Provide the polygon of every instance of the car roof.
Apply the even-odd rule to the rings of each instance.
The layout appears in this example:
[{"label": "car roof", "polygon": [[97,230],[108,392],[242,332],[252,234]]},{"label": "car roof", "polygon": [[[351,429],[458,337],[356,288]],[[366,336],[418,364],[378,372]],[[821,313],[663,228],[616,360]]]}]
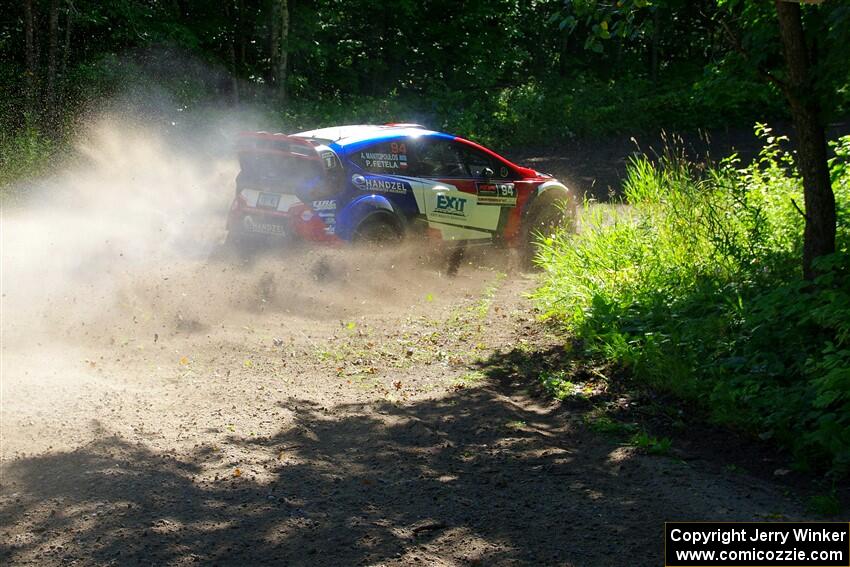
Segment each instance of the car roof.
[{"label": "car roof", "polygon": [[348,125],[324,128],[306,131],[294,134],[292,136],[326,142],[330,142],[342,147],[351,144],[387,138],[407,137],[411,136],[415,137],[439,134],[415,124],[386,124],[384,125]]}]

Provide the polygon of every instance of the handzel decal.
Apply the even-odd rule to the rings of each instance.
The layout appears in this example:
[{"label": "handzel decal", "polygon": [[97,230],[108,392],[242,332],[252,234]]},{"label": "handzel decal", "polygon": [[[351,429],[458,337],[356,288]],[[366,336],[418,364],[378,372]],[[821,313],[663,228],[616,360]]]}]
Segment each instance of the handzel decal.
[{"label": "handzel decal", "polygon": [[489,205],[512,206],[516,205],[517,196],[515,187],[513,183],[477,183],[478,205]]},{"label": "handzel decal", "polygon": [[434,213],[466,218],[465,206],[467,202],[466,198],[441,194],[437,196],[436,206]]},{"label": "handzel decal", "polygon": [[361,190],[368,191],[403,194],[407,193],[411,188],[410,184],[406,182],[397,180],[376,178],[372,177],[366,177],[363,183],[359,185]]},{"label": "handzel decal", "polygon": [[255,222],[251,216],[245,216],[243,220],[243,226],[246,231],[249,232],[284,235],[286,231],[284,227],[281,225],[273,223],[259,222]]}]

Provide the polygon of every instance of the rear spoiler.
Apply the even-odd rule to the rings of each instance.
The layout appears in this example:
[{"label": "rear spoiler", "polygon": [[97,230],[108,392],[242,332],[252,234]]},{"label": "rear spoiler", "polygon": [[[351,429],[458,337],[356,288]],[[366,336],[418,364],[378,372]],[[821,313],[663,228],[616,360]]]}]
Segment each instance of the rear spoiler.
[{"label": "rear spoiler", "polygon": [[[236,147],[240,164],[244,170],[246,163],[257,163],[257,159],[264,160],[271,164],[293,159],[301,163],[310,162],[319,162],[319,166],[325,171],[335,175],[342,173],[342,163],[337,155],[319,141],[283,134],[271,134],[267,132],[241,132],[237,140]],[[268,158],[259,158],[266,155]]]},{"label": "rear spoiler", "polygon": [[266,153],[276,153],[288,155],[293,155],[306,158],[319,159],[319,155],[314,146],[310,141],[300,138],[277,133],[261,132],[243,132],[239,134],[237,141],[237,152]]},{"label": "rear spoiler", "polygon": [[385,126],[401,128],[412,128],[425,129],[425,126],[419,124],[413,123],[400,123],[392,122],[384,124]]}]

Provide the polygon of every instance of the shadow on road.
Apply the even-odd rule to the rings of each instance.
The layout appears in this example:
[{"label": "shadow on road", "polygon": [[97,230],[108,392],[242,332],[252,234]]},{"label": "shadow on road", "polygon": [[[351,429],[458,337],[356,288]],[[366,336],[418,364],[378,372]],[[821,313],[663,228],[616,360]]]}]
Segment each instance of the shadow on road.
[{"label": "shadow on road", "polygon": [[271,437],[232,436],[228,441],[248,455],[235,471],[214,480],[202,474],[217,452],[206,445],[181,456],[155,452],[105,431],[99,441],[74,450],[15,460],[4,465],[0,515],[0,562],[131,564],[179,564],[197,561],[224,564],[356,565],[381,563],[453,565],[611,565],[628,556],[631,565],[658,564],[663,520],[751,517],[759,502],[759,489],[747,488],[753,499],[737,507],[741,495],[722,482],[705,480],[681,462],[637,456],[610,441],[571,425],[570,416],[519,391],[542,361],[560,361],[567,353],[554,349],[546,352],[497,354],[480,366],[492,379],[482,387],[460,389],[444,397],[406,404],[380,403],[323,407],[301,399],[280,401],[296,418]]}]

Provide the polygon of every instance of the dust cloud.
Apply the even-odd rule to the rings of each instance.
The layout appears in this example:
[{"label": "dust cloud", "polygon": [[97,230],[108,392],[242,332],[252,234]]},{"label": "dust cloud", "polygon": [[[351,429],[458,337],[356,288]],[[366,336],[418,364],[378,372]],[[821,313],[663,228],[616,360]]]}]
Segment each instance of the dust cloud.
[{"label": "dust cloud", "polygon": [[[4,207],[2,218],[2,375],[0,386],[1,455],[72,444],[91,437],[98,410],[112,394],[122,401],[137,395],[139,404],[153,403],[153,385],[169,384],[189,359],[216,361],[224,351],[240,352],[248,344],[270,344],[285,339],[302,343],[306,353],[317,341],[359,317],[396,313],[432,294],[442,299],[475,286],[490,274],[470,271],[465,278],[447,279],[441,258],[430,247],[415,241],[379,254],[369,250],[304,245],[273,249],[247,260],[224,247],[226,215],[233,195],[237,170],[233,141],[240,128],[235,120],[225,119],[194,134],[174,136],[165,129],[131,119],[102,118],[83,131],[71,157],[53,174],[12,190],[21,197]],[[196,364],[193,371],[215,373]]]},{"label": "dust cloud", "polygon": [[218,152],[193,152],[190,144],[178,148],[164,133],[134,121],[103,118],[84,131],[62,171],[12,191],[23,196],[15,205],[5,208],[3,216],[3,313],[4,359],[10,358],[12,350],[27,349],[42,339],[54,345],[59,337],[88,332],[83,326],[106,328],[112,322],[96,320],[98,316],[119,306],[128,283],[165,277],[172,266],[207,257],[223,238],[224,216],[228,206],[237,165],[222,147]]},{"label": "dust cloud", "polygon": [[91,384],[92,346],[104,339],[114,344],[117,330],[140,319],[140,300],[132,290],[166,278],[173,268],[207,258],[224,237],[224,219],[238,165],[223,141],[221,149],[205,145],[203,152],[193,151],[190,144],[179,147],[162,131],[131,119],[102,118],[84,130],[61,169],[49,176],[10,189],[16,199],[5,202],[2,218],[2,409],[5,424],[15,413],[36,406],[53,410],[74,397],[77,390]]}]

